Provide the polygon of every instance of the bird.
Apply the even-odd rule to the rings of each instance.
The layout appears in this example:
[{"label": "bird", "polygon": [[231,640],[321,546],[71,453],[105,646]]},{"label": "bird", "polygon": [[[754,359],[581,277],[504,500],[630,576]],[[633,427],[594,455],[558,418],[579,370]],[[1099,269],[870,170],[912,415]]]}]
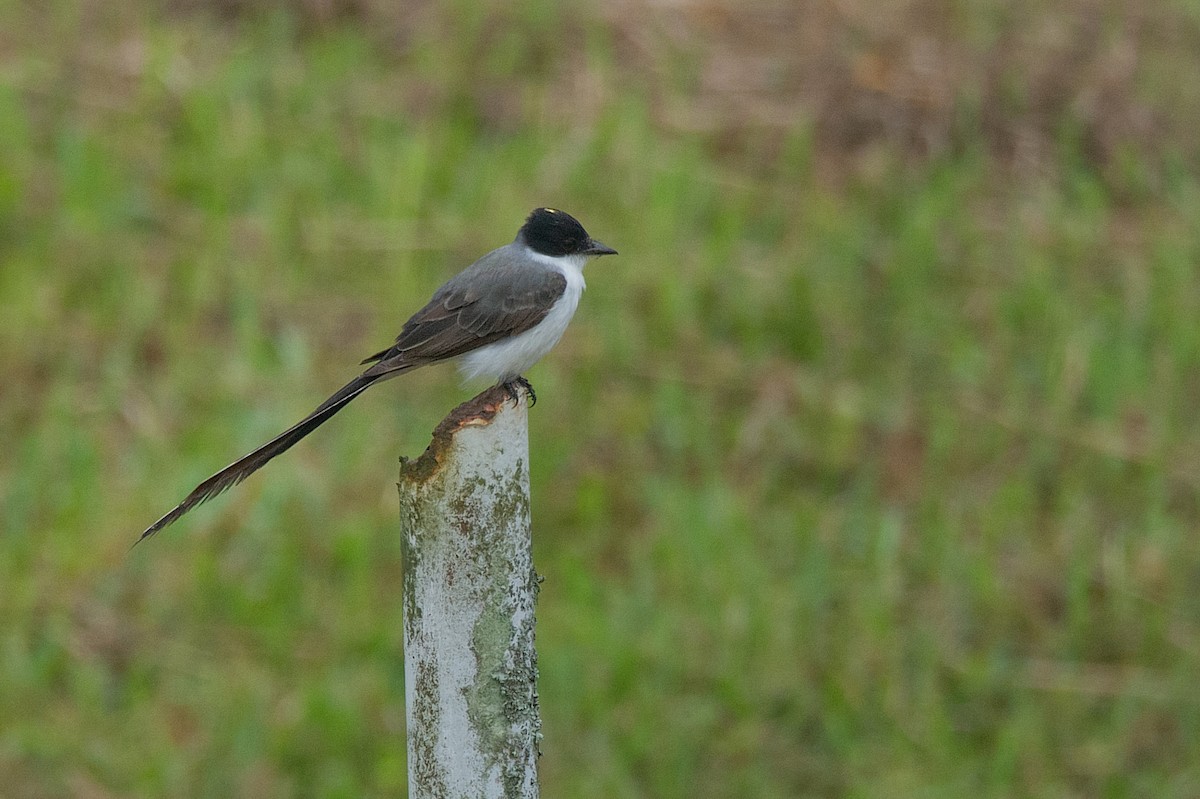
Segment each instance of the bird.
[{"label": "bird", "polygon": [[148,527],[134,543],[140,543],[178,520],[191,509],[233,487],[318,428],[370,386],[424,366],[455,358],[465,380],[488,376],[517,400],[519,390],[527,391],[531,404],[536,403],[536,393],[522,374],[557,344],[573,316],[585,286],[583,267],[597,257],[617,254],[616,250],[591,237],[576,217],[555,208],[539,207],[529,213],[513,241],[486,254],[442,285],[423,308],[411,315],[392,345],[362,360],[361,365],[371,364],[297,423],[200,483],[175,507]]}]

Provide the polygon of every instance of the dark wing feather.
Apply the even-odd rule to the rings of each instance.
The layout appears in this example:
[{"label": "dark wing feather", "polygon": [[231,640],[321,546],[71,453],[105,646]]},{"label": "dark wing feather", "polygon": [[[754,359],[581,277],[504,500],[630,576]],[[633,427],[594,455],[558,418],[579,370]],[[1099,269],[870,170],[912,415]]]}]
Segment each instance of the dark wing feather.
[{"label": "dark wing feather", "polygon": [[458,356],[498,340],[524,332],[539,323],[566,289],[566,278],[556,270],[527,262],[513,263],[517,255],[511,248],[502,248],[489,254],[448,282],[437,292],[428,304],[409,319],[391,348],[377,353],[363,362],[378,361],[366,374],[381,374],[397,368],[408,368]]}]

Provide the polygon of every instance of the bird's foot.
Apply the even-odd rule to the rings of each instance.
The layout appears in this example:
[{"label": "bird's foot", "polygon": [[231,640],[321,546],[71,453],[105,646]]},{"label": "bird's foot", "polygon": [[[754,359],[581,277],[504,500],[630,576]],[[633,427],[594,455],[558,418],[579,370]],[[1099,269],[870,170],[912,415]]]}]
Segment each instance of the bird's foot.
[{"label": "bird's foot", "polygon": [[518,389],[524,390],[529,398],[531,407],[536,404],[537,400],[536,393],[528,380],[521,375],[511,380],[504,382],[503,386],[514,403],[518,403],[520,399],[520,395]]}]

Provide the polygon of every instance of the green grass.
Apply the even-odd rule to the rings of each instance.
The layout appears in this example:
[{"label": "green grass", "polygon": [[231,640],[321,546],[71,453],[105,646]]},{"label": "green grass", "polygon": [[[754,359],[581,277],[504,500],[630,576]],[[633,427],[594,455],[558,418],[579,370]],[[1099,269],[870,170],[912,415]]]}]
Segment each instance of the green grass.
[{"label": "green grass", "polygon": [[[1200,181],[1189,168],[1188,104],[1168,84],[1130,80],[1128,106],[1150,108],[1160,139],[1110,139],[1080,103],[1064,102],[1044,123],[1036,169],[1013,160],[968,86],[943,148],[919,153],[886,135],[844,150],[804,105],[782,120],[704,115],[703,40],[647,67],[627,21],[531,1],[512,7],[430,7],[411,15],[314,20],[312,12],[166,13],[66,4],[46,13],[0,4],[0,736],[0,793],[13,796],[386,796],[404,793],[401,575],[395,479],[399,454],[418,455],[441,416],[469,394],[449,368],[426,370],[373,391],[264,472],[127,555],[135,536],[206,475],[295,421],[351,376],[443,279],[513,234],[528,208],[547,203],[568,209],[622,256],[595,264],[580,312],[562,344],[529,374],[542,399],[531,414],[535,557],[545,581],[538,606],[546,797],[1038,796],[1189,797],[1200,793],[1200,501]],[[1044,108],[1031,81],[1000,81],[1015,109]],[[974,43],[1003,38],[974,28]]]}]

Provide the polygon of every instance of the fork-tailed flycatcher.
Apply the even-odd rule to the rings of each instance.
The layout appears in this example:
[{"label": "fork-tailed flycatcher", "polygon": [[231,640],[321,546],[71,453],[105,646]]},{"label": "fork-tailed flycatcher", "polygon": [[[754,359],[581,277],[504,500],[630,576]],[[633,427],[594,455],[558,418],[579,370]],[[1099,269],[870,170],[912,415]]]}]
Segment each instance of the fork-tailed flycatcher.
[{"label": "fork-tailed flycatcher", "polygon": [[301,440],[372,384],[433,363],[458,357],[460,370],[467,379],[486,375],[515,395],[518,385],[528,391],[533,402],[537,399],[522,374],[558,342],[573,315],[585,285],[582,269],[593,257],[616,254],[615,250],[590,237],[581,224],[567,212],[541,207],[530,213],[513,242],[488,253],[440,287],[426,306],[409,318],[393,345],[362,361],[373,364],[322,403],[312,413],[282,433],[199,484],[181,503],[145,530],[139,542],[171,524],[190,509],[232,487]]}]

